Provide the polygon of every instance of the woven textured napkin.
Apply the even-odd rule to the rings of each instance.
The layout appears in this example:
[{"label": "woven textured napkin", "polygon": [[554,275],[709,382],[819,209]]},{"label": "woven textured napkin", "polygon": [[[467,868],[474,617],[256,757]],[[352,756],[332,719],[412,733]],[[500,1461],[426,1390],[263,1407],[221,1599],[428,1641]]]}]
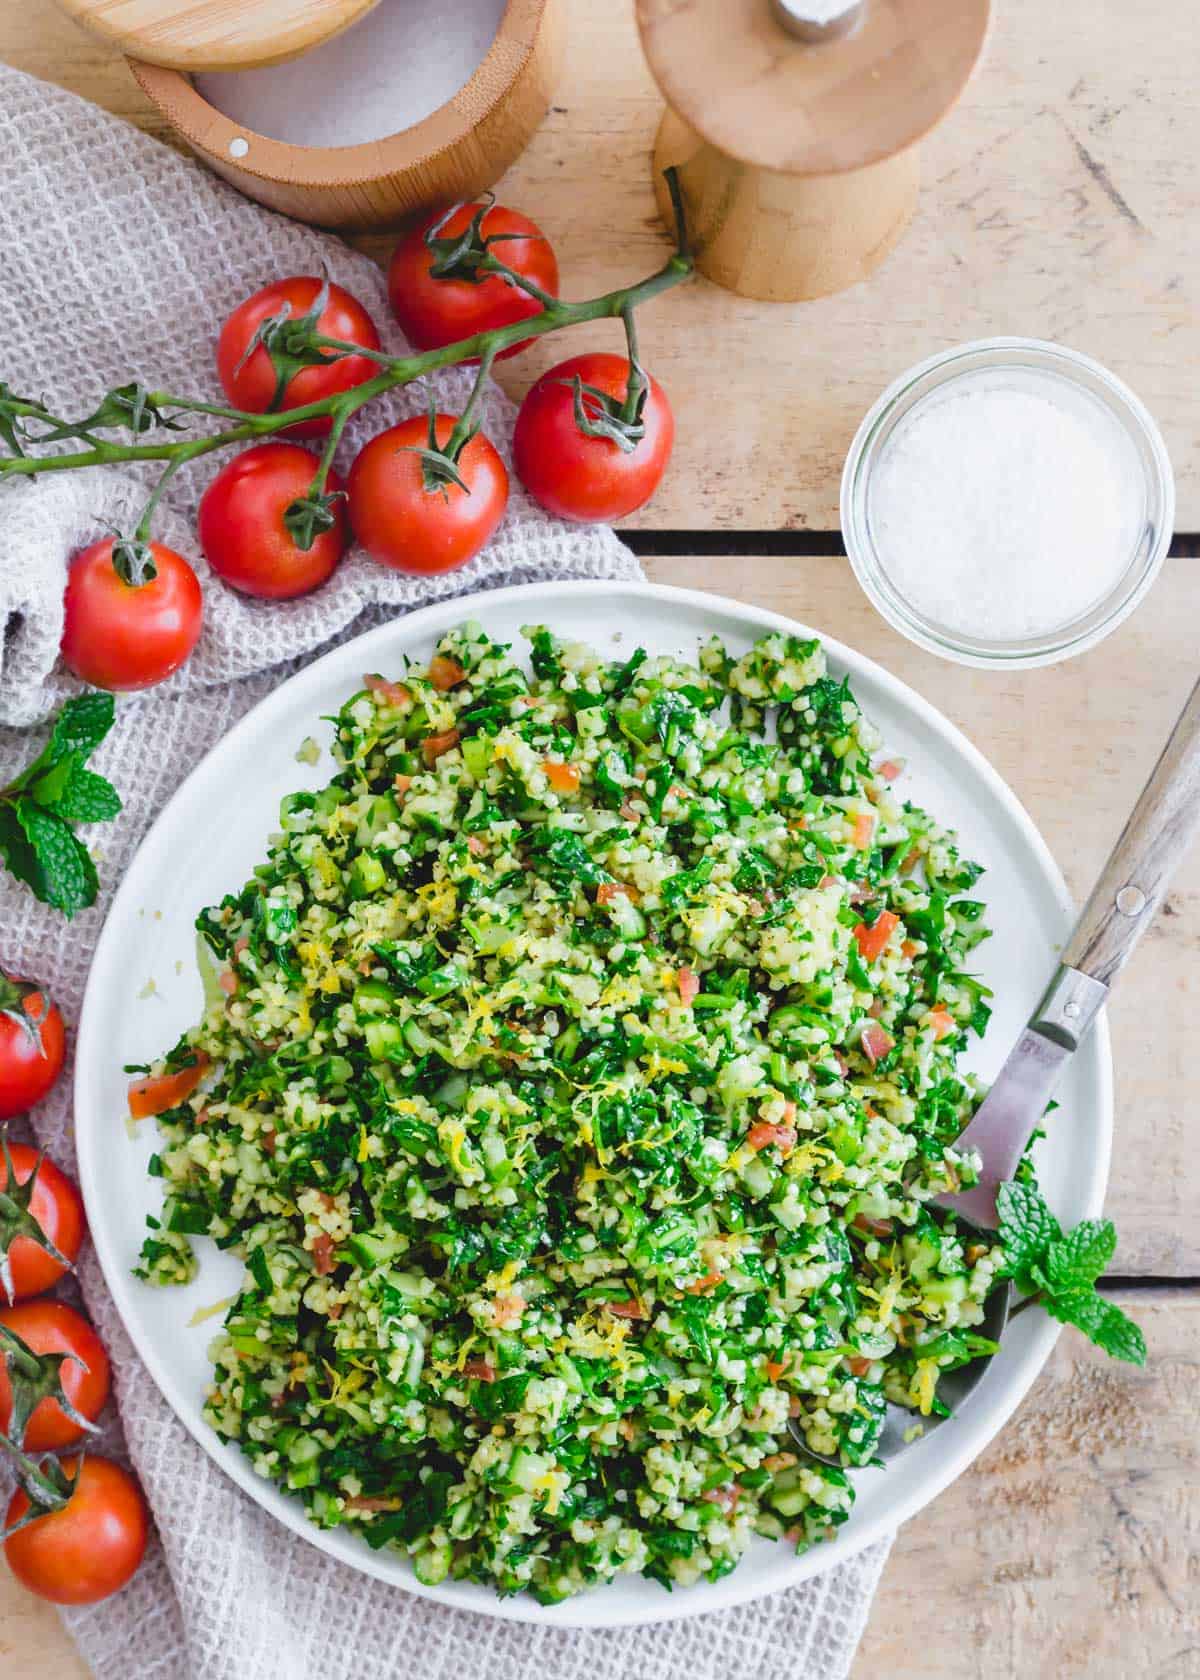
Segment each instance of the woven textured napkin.
[{"label": "woven textured napkin", "polygon": [[[100,1680],[461,1680],[514,1680],[534,1671],[547,1680],[727,1680],[728,1675],[844,1680],[888,1549],[883,1543],[802,1587],[749,1606],[643,1630],[578,1631],[511,1624],[441,1607],[354,1573],[276,1524],[226,1478],[177,1422],[134,1353],[89,1252],[79,1278],[86,1304],[112,1355],[119,1415],[109,1426],[107,1446],[137,1467],[159,1536],[135,1582],[106,1604],[65,1614],[82,1654]],[[363,300],[388,338],[383,278],[371,262],[330,239],[258,209],[196,166],[73,96],[0,66],[0,319],[10,324],[0,354],[0,377],[18,392],[49,395],[64,413],[81,413],[102,390],[133,378],[190,395],[217,394],[211,351],[218,322],[246,294],[280,273],[328,271]],[[317,650],[411,605],[494,585],[553,577],[638,577],[637,563],[608,530],[566,528],[537,511],[514,483],[508,516],[487,552],[464,570],[439,579],[406,579],[353,554],[321,592],[295,603],[255,603],[215,585],[198,562],[206,599],[206,631],[189,665],[150,695],[121,701],[116,728],[96,760],[125,798],[123,816],[94,835],[104,885],[115,884],[149,823],[191,766],[245,710]],[[49,476],[0,488],[0,726],[0,778],[32,750],[26,729],[76,686],[55,667],[67,557],[82,544],[137,515],[146,487],[135,475],[110,470]],[[3,958],[50,985],[70,1022],[75,1020],[107,897],[69,926],[5,877],[0,887]],[[66,1166],[73,1160],[67,1078],[33,1117],[39,1140]],[[196,481],[180,474],[157,534],[193,557]],[[502,393],[492,391],[484,418],[490,437],[507,454],[513,413]],[[471,375],[455,371],[438,376],[439,405],[457,411]],[[388,419],[423,403],[413,392],[391,402]],[[376,405],[365,425],[379,430],[386,405]]]}]

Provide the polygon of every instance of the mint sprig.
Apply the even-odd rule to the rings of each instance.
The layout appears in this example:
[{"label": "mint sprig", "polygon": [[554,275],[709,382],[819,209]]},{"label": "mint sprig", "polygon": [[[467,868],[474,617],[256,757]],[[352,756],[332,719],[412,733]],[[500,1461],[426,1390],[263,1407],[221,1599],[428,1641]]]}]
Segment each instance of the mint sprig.
[{"label": "mint sprig", "polygon": [[1140,1366],[1145,1364],[1146,1348],[1142,1331],[1120,1308],[1097,1293],[1096,1285],[1115,1254],[1117,1237],[1112,1220],[1085,1220],[1065,1234],[1035,1185],[1011,1181],[1000,1186],[996,1204],[1000,1219],[999,1240],[1006,1254],[1002,1275],[1012,1278],[1018,1288],[1060,1322],[1073,1325],[1110,1356]]},{"label": "mint sprig", "polygon": [[44,749],[0,794],[0,857],[12,875],[29,886],[37,898],[60,910],[68,919],[95,902],[98,886],[96,871],[87,848],[74,832],[74,824],[112,820],[121,810],[121,799],[106,778],[87,768],[87,760],[110,730],[116,713],[112,694],[95,692],[68,700],[59,711]]}]

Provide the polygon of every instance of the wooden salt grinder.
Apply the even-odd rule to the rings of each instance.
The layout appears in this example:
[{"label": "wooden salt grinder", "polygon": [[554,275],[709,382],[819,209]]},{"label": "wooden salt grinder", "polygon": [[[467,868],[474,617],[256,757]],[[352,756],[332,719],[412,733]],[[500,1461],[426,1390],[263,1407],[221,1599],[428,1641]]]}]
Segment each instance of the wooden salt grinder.
[{"label": "wooden salt grinder", "polygon": [[839,291],[868,277],[900,239],[915,210],[919,177],[918,142],[950,111],[979,59],[987,32],[991,0],[865,0],[832,28],[804,29],[805,0],[637,0],[637,18],[647,62],[667,102],[654,150],[655,184],[664,220],[673,221],[663,169],[677,167],[699,269],[713,281],[743,296],[778,301],[808,299]]}]

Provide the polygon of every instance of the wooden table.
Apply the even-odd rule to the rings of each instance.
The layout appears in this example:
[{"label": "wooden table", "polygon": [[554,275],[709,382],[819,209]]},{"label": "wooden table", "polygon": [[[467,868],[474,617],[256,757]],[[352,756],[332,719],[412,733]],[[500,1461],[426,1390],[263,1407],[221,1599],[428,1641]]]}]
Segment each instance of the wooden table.
[{"label": "wooden table", "polygon": [[[859,416],[885,383],[919,357],[959,339],[1009,331],[1060,339],[1097,355],[1132,384],[1161,420],[1178,476],[1180,532],[1200,534],[1200,434],[1190,421],[1200,346],[1200,117],[1188,10],[1181,0],[1142,0],[1134,17],[1114,0],[1002,0],[988,59],[959,112],[928,144],[922,209],[908,237],[868,287],[804,307],[749,304],[698,283],[655,304],[642,323],[643,354],[672,394],[680,425],[676,460],[656,500],[626,531],[654,578],[755,600],[823,628],[886,664],[959,722],[1026,802],[1079,895],[1088,887],[1198,669],[1200,561],[1175,557],[1143,609],[1098,652],[1053,669],[1020,676],[962,671],[923,654],[893,634],[866,603],[838,551],[837,491],[841,460]],[[1161,918],[1134,960],[1111,1010],[1118,1085],[1117,1144],[1109,1206],[1122,1231],[1112,1291],[1146,1326],[1152,1359],[1143,1373],[1108,1364],[1067,1334],[1028,1402],[979,1463],[900,1535],[855,1668],[854,1680],[1183,1679],[1200,1674],[1200,1472],[1196,1401],[1200,1339],[1200,1167],[1190,1130],[1200,1007],[1200,858],[1177,881]],[[646,167],[659,106],[636,47],[629,3],[572,0],[568,76],[550,119],[504,185],[505,198],[534,212],[556,240],[568,288],[583,296],[655,266],[663,248]],[[64,84],[154,131],[159,125],[120,63],[41,0],[0,11],[0,58]],[[29,1599],[0,1571],[0,1671],[10,1680],[84,1673],[51,1610]],[[515,393],[561,350],[543,343],[503,377]]]}]

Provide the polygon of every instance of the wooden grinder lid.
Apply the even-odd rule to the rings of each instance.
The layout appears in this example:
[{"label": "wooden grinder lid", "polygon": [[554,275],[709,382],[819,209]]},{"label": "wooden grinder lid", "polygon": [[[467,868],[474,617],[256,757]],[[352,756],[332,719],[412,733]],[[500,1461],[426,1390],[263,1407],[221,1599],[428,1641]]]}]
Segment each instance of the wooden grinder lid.
[{"label": "wooden grinder lid", "polygon": [[182,70],[234,70],[260,67],[297,57],[346,28],[372,9],[378,0],[58,0],[65,10],[86,28],[99,35],[131,57]]},{"label": "wooden grinder lid", "polygon": [[987,32],[990,0],[867,0],[852,30],[817,45],[799,40],[779,23],[768,0],[636,0],[638,21],[647,61],[668,105],[695,131],[723,153],[752,166],[799,175],[831,175],[859,169],[891,157],[919,140],[942,119],[961,93],[981,53]]}]

